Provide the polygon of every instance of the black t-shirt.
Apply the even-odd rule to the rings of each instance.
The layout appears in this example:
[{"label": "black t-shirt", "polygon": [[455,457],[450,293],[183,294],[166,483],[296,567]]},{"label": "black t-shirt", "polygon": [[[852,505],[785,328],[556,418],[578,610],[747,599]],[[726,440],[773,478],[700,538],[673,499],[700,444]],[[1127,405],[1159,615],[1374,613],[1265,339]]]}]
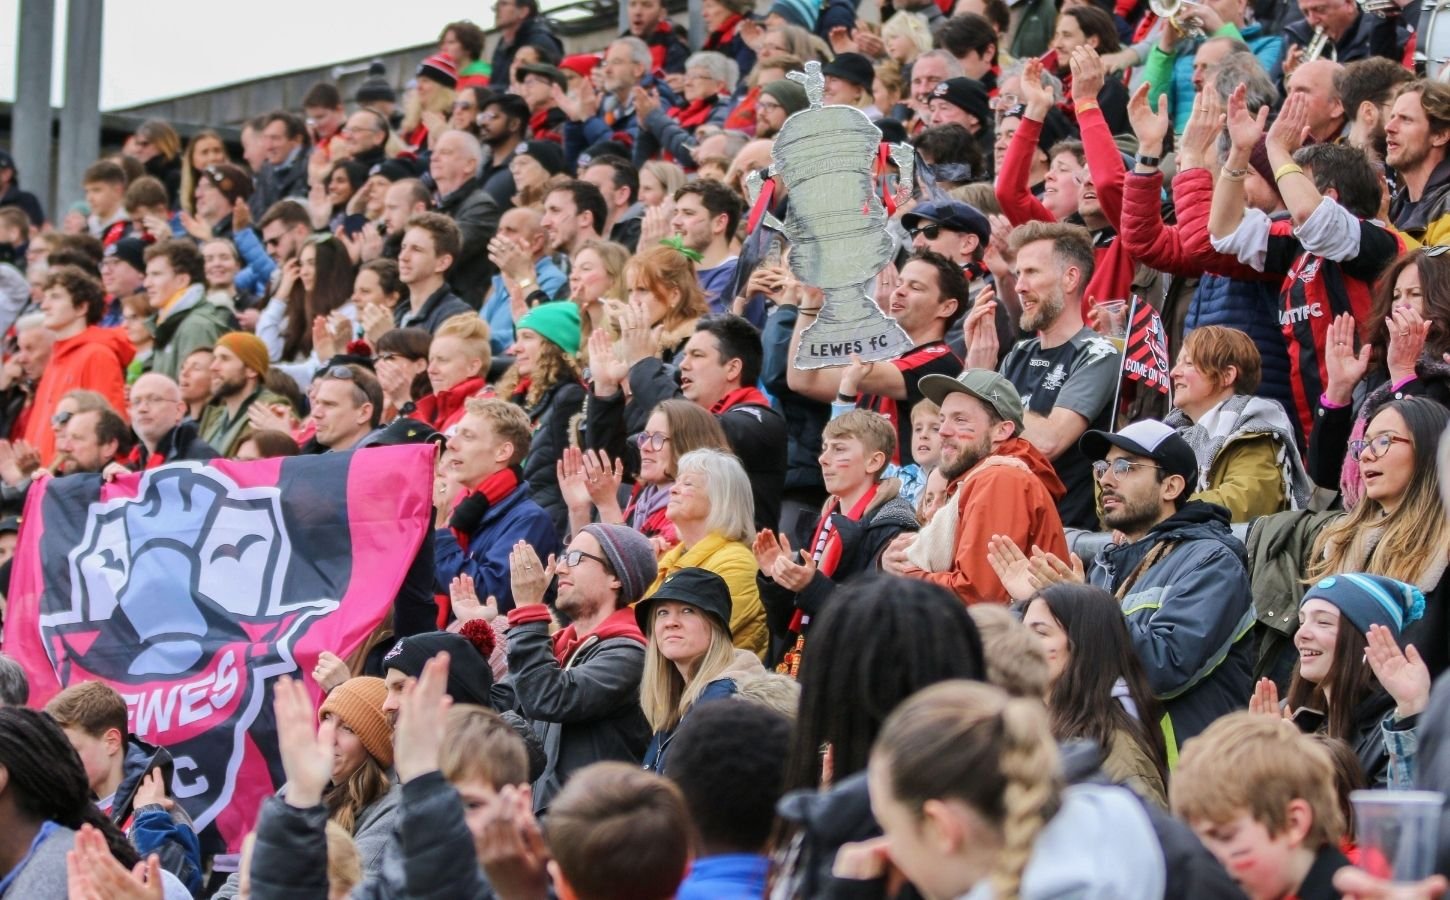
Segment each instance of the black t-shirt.
[{"label": "black t-shirt", "polygon": [[[1087,327],[1065,343],[1045,351],[1036,336],[1014,345],[999,370],[1018,389],[1027,411],[1046,417],[1057,407],[1070,409],[1086,419],[1089,430],[1110,428],[1110,409],[1121,366],[1121,354],[1114,344]],[[1054,462],[1054,468],[1068,491],[1057,507],[1064,526],[1088,529],[1098,528],[1090,462],[1074,442]]]},{"label": "black t-shirt", "polygon": [[858,400],[858,407],[875,411],[887,416],[897,428],[897,446],[894,462],[900,464],[911,462],[912,427],[911,410],[924,397],[919,388],[919,381],[927,375],[942,374],[954,378],[962,373],[963,363],[944,341],[939,340],[918,346],[890,362],[901,371],[905,382],[906,400],[899,401],[883,396],[864,394]]}]

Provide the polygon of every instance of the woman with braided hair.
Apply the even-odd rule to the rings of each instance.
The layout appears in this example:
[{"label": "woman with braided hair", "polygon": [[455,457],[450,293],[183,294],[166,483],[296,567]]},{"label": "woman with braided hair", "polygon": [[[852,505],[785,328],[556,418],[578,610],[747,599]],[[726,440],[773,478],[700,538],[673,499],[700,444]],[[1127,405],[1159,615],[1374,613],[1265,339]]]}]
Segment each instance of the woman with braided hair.
[{"label": "woman with braided hair", "polygon": [[61,728],[46,714],[26,708],[0,707],[0,861],[0,897],[33,900],[64,900],[67,896],[66,854],[74,845],[76,831],[88,824],[102,833],[116,862],[130,870],[140,860],[134,847],[93,801],[85,771],[77,754]]},{"label": "woman with braided hair", "polygon": [[1045,709],[1038,701],[1011,698],[998,688],[975,682],[949,681],[925,689],[901,705],[887,718],[873,748],[867,774],[872,809],[885,833],[883,838],[845,846],[836,859],[836,875],[861,879],[882,877],[888,860],[926,897],[1010,900],[1070,896],[1109,896],[1123,900],[1150,900],[1164,896],[1166,869],[1151,820],[1140,802],[1125,789],[1091,784],[1064,787],[1062,768]]}]

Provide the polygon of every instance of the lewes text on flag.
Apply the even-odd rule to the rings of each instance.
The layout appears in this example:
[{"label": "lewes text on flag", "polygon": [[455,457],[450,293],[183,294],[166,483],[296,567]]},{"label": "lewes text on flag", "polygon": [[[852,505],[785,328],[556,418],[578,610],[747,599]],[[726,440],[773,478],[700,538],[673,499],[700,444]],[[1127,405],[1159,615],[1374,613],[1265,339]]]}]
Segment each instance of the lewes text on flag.
[{"label": "lewes text on flag", "polygon": [[40,706],[66,685],[97,679],[115,688],[128,704],[130,730],[144,741],[167,747],[175,761],[173,794],[218,849],[238,850],[262,800],[280,786],[281,776],[270,694],[275,678],[310,671],[323,649],[345,658],[358,649],[401,598],[431,595],[433,445],[424,444],[248,462],[180,463],[102,482],[100,476],[76,475],[38,482],[28,496],[9,594],[3,650],[21,662],[31,681],[31,705]]}]

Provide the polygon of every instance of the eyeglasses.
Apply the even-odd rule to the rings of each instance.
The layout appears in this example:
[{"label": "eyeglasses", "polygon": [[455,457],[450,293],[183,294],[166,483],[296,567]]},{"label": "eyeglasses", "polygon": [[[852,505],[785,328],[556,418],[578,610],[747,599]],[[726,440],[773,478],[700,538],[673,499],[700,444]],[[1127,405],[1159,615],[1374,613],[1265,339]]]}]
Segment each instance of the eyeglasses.
[{"label": "eyeglasses", "polygon": [[634,439],[639,449],[649,449],[654,451],[658,451],[662,450],[665,444],[670,441],[670,437],[660,432],[643,432],[636,435]]},{"label": "eyeglasses", "polygon": [[937,224],[930,224],[921,226],[915,229],[911,230],[910,234],[914,237],[920,235],[929,241],[937,239],[942,231],[941,226]]},{"label": "eyeglasses", "polygon": [[572,569],[578,567],[582,559],[586,558],[597,562],[603,567],[608,568],[608,562],[603,558],[588,553],[581,550],[568,550],[559,558],[559,562],[564,563],[568,568]]},{"label": "eyeglasses", "polygon": [[165,398],[155,395],[146,395],[144,396],[134,396],[129,399],[129,405],[138,408],[145,406],[153,406],[162,405],[168,402]]},{"label": "eyeglasses", "polygon": [[269,248],[274,247],[279,247],[282,240],[285,235],[279,235],[270,238],[264,237],[264,246]]},{"label": "eyeglasses", "polygon": [[[1383,433],[1368,440],[1357,440],[1349,442],[1349,451],[1353,459],[1360,460],[1367,456],[1373,459],[1381,458],[1388,453],[1394,443],[1403,443],[1407,445],[1414,445],[1410,439],[1387,433]],[[1365,452],[1372,450],[1372,454]]]},{"label": "eyeglasses", "polygon": [[784,109],[779,103],[773,102],[757,101],[756,105],[757,111],[774,111]]},{"label": "eyeglasses", "polygon": [[452,107],[453,111],[474,110],[476,105],[471,102],[464,101],[456,101]]},{"label": "eyeglasses", "polygon": [[1134,462],[1126,458],[1118,458],[1110,463],[1105,460],[1094,461],[1092,467],[1095,479],[1101,481],[1110,470],[1116,478],[1122,478],[1135,468],[1163,469],[1162,467],[1146,463]]},{"label": "eyeglasses", "polygon": [[72,419],[75,414],[70,411],[61,411],[52,416],[51,421],[53,428],[60,428],[66,425]]}]

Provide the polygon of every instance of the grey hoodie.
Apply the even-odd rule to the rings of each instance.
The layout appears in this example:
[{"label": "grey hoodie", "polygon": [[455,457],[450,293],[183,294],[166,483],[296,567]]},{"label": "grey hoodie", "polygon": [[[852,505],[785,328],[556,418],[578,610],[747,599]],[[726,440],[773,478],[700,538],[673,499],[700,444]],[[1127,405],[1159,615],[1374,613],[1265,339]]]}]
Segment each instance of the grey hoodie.
[{"label": "grey hoodie", "polygon": [[[1085,784],[1066,788],[1061,808],[1038,836],[1022,879],[1019,900],[1160,900],[1164,895],[1167,871],[1164,856],[1150,819],[1137,798],[1124,788]],[[994,900],[995,893],[990,883],[983,881],[958,900]],[[1103,835],[1112,835],[1112,841],[1102,840]]]}]

